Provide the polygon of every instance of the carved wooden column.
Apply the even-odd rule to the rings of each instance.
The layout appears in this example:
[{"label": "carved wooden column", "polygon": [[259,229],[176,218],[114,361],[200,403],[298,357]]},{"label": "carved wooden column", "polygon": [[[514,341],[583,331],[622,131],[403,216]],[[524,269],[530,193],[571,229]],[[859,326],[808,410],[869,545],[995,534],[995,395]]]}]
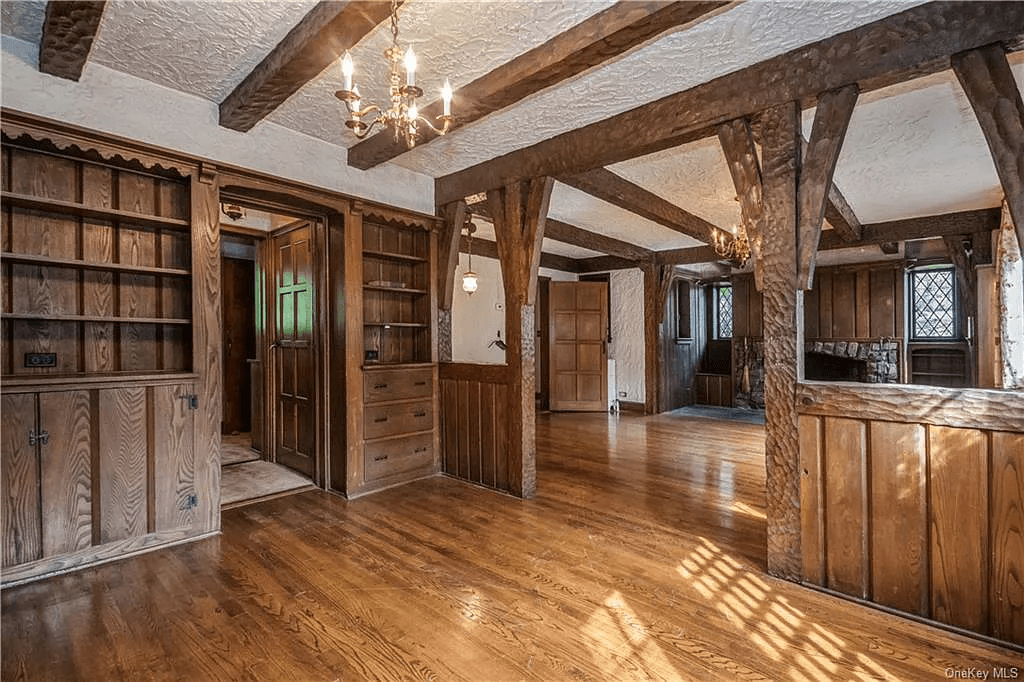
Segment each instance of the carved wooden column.
[{"label": "carved wooden column", "polygon": [[644,337],[645,359],[645,405],[644,410],[646,414],[655,414],[663,410],[661,384],[665,308],[673,270],[673,266],[646,261],[642,265],[644,281]]},{"label": "carved wooden column", "polygon": [[443,206],[440,211],[443,221],[437,242],[437,256],[438,328],[438,358],[440,362],[452,362],[452,308],[455,274],[458,264],[460,235],[467,216],[467,207],[464,200],[459,200]]},{"label": "carved wooden column", "polygon": [[535,309],[538,271],[546,218],[553,182],[552,178],[545,177],[510,182],[500,189],[487,191],[488,208],[493,219],[505,294],[505,321],[507,340],[506,363],[509,368],[509,465],[508,478],[512,492],[524,498],[534,496],[536,484],[535,403]]},{"label": "carved wooden column", "polygon": [[761,268],[763,276],[765,372],[767,545],[768,571],[774,575],[791,580],[800,580],[802,576],[799,451],[799,437],[795,400],[795,388],[800,375],[802,340],[802,292],[798,276],[797,238],[798,230],[798,191],[800,156],[800,109],[795,101],[765,110],[761,118],[764,230],[761,251]]}]

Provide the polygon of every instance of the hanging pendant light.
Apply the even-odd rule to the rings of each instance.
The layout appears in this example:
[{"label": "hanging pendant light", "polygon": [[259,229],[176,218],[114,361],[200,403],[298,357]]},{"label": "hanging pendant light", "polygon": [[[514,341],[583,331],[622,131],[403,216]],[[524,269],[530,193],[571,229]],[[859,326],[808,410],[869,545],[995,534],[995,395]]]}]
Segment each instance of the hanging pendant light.
[{"label": "hanging pendant light", "polygon": [[475,224],[468,220],[463,227],[467,234],[468,246],[468,270],[464,273],[462,281],[462,288],[467,294],[472,295],[478,288],[478,275],[472,270],[472,237],[477,228]]}]

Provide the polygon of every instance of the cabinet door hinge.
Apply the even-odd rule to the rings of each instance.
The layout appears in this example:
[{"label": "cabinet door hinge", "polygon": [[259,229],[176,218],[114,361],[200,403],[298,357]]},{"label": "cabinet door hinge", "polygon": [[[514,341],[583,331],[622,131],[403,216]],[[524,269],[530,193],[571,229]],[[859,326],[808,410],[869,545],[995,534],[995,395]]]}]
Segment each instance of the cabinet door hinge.
[{"label": "cabinet door hinge", "polygon": [[28,436],[29,446],[35,446],[38,444],[44,445],[48,444],[49,435],[47,431],[40,431],[30,430]]},{"label": "cabinet door hinge", "polygon": [[186,401],[187,405],[190,410],[197,410],[199,406],[199,400],[197,394],[190,394],[182,396],[181,395],[181,399]]}]

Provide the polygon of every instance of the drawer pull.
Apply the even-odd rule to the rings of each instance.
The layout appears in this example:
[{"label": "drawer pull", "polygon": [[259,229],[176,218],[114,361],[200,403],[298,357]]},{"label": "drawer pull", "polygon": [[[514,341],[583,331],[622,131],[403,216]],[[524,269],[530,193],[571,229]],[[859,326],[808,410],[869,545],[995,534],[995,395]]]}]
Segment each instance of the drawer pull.
[{"label": "drawer pull", "polygon": [[383,417],[375,418],[374,423],[381,423],[386,422],[388,421],[388,417]]},{"label": "drawer pull", "polygon": [[415,453],[422,453],[427,451],[427,447],[419,447],[414,450]]},{"label": "drawer pull", "polygon": [[419,381],[414,383],[417,386],[423,386],[427,385],[427,382],[425,381]]},{"label": "drawer pull", "polygon": [[374,385],[374,389],[381,390],[379,389],[384,389],[388,388],[388,384],[386,383],[379,383],[381,384],[376,384]]},{"label": "drawer pull", "polygon": [[425,417],[427,413],[424,411],[418,411],[413,414],[414,417],[419,418]]},{"label": "drawer pull", "polygon": [[381,455],[379,456],[375,456],[373,461],[377,462],[384,461],[388,459],[388,455]]}]

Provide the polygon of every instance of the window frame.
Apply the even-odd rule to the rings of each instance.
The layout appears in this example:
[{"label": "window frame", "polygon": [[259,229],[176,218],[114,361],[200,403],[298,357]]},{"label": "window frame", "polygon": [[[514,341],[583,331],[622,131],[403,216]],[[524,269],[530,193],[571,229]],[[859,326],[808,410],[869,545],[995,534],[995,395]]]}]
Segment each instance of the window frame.
[{"label": "window frame", "polygon": [[[734,331],[735,311],[735,288],[731,282],[717,282],[712,285],[712,338],[715,340],[732,340]],[[728,288],[730,291],[730,308],[729,313],[730,321],[729,336],[722,336],[720,310],[721,289]]]},{"label": "window frame", "polygon": [[[962,325],[962,304],[960,288],[955,266],[949,263],[934,263],[915,267],[908,270],[907,275],[907,292],[908,340],[912,343],[942,343],[959,342],[964,340]],[[938,271],[948,271],[952,290],[952,335],[946,336],[922,336],[918,334],[916,310],[917,312],[918,296],[916,284],[916,277],[925,273],[932,273]]]}]

